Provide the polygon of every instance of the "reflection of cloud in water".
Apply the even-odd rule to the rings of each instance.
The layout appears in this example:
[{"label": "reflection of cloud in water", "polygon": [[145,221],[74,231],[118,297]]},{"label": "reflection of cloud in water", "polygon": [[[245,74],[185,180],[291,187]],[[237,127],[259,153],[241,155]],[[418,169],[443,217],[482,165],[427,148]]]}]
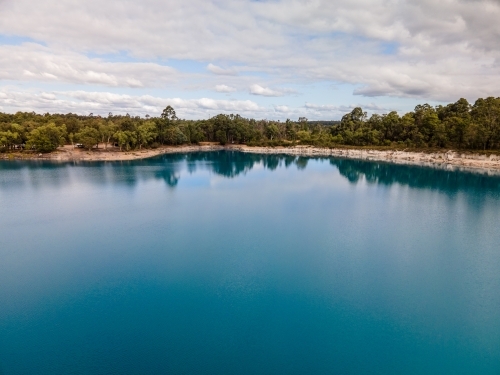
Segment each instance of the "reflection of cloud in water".
[{"label": "reflection of cloud in water", "polygon": [[[226,178],[233,178],[245,174],[258,165],[270,170],[294,165],[300,170],[306,169],[310,160],[319,160],[302,156],[257,154],[228,151],[170,154],[148,159],[120,162],[99,162],[59,163],[43,161],[0,161],[0,189],[20,188],[24,185],[40,188],[46,186],[59,186],[76,180],[74,175],[78,175],[77,183],[104,184],[120,184],[133,187],[140,181],[153,179],[162,180],[170,187],[176,187],[184,172],[195,173],[198,169],[206,170]],[[460,191],[490,192],[496,195],[500,193],[500,177],[484,175],[480,173],[453,171],[434,168],[338,158],[319,158],[328,161],[351,183],[356,184],[363,179],[369,184],[391,185],[398,184],[418,188],[436,189],[448,193],[454,193]]]}]

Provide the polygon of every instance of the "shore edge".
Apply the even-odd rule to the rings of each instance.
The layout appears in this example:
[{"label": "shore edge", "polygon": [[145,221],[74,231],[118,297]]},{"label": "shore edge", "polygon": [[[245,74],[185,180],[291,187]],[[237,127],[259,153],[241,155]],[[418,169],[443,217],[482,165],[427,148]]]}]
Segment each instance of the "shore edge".
[{"label": "shore edge", "polygon": [[127,152],[113,151],[87,151],[74,149],[70,146],[61,147],[57,151],[47,154],[0,154],[0,160],[47,160],[65,162],[76,162],[83,161],[87,162],[100,161],[126,161],[150,158],[163,154],[178,153],[220,151],[224,150],[263,154],[275,154],[314,157],[327,157],[331,156],[373,161],[382,161],[400,164],[436,167],[454,170],[453,169],[479,171],[497,175],[500,174],[500,155],[493,154],[489,155],[463,153],[458,151],[434,152],[422,152],[391,150],[324,148],[311,146],[267,147],[239,145],[190,145],[188,146],[166,146],[155,149],[137,150]]}]

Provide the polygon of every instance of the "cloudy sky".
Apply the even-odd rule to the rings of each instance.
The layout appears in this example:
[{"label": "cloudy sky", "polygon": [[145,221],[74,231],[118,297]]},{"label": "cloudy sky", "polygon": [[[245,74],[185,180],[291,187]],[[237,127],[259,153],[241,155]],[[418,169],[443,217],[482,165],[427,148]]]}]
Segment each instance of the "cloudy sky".
[{"label": "cloudy sky", "polygon": [[360,105],[369,112],[410,111],[417,104],[427,102],[433,105],[458,100],[461,96],[473,101],[478,97],[500,96],[500,0],[300,0],[258,0],[254,1],[232,0],[0,0],[0,111],[69,112],[87,114],[125,113],[157,116],[166,105],[171,104],[182,118],[204,118],[220,113],[238,113],[247,117],[275,119],[306,117],[310,119],[338,119],[354,106]]}]

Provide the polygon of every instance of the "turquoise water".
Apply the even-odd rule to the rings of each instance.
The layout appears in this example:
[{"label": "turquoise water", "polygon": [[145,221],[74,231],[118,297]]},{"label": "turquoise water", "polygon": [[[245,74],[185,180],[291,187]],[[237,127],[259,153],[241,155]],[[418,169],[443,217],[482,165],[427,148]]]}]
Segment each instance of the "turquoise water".
[{"label": "turquoise water", "polygon": [[315,159],[216,152],[165,156],[146,160],[120,163],[66,164],[23,162],[0,162],[0,375],[27,374],[470,374],[500,374],[500,178],[475,174],[343,159]]}]

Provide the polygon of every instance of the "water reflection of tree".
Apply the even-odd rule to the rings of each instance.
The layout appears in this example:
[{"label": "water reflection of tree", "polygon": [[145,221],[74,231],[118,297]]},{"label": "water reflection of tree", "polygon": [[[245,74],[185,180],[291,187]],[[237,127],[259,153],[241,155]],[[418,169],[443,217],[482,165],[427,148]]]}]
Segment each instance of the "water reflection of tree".
[{"label": "water reflection of tree", "polygon": [[340,174],[348,179],[349,182],[356,184],[359,180],[361,176],[361,172],[355,167],[357,166],[349,162],[345,163],[343,162],[347,160],[342,160],[338,163],[337,163],[333,160],[329,161],[332,165],[336,165],[338,169]]},{"label": "water reflection of tree", "polygon": [[298,169],[303,170],[306,168],[309,160],[309,158],[301,156],[295,160],[295,164],[296,164]]},{"label": "water reflection of tree", "polygon": [[284,160],[284,164],[287,169],[289,166],[294,164],[296,160],[296,157],[291,155],[283,155],[282,158]]},{"label": "water reflection of tree", "polygon": [[263,166],[268,169],[270,170],[274,170],[278,168],[282,160],[282,157],[278,155],[266,155],[266,157],[263,157]]},{"label": "water reflection of tree", "polygon": [[338,168],[340,174],[349,180],[351,183],[356,184],[363,177],[368,184],[374,184],[391,185],[396,183],[416,188],[425,188],[442,190],[448,192],[456,192],[462,190],[491,191],[500,194],[500,176],[489,176],[481,173],[467,172],[455,170],[448,170],[436,168],[394,164],[382,162],[374,162],[358,160],[332,158],[329,163]]},{"label": "water reflection of tree", "polygon": [[173,168],[172,168],[167,167],[159,171],[155,174],[155,178],[164,180],[167,185],[171,187],[176,187],[180,179],[180,173],[179,173]]},{"label": "water reflection of tree", "polygon": [[208,164],[213,172],[228,178],[233,178],[241,174],[245,174],[253,168],[255,164],[260,162],[260,158],[256,155],[245,154],[240,152],[226,152],[222,151],[222,152],[211,153],[215,155],[210,155],[210,163]]},{"label": "water reflection of tree", "polygon": [[[370,184],[392,185],[396,183],[416,188],[426,188],[443,190],[449,192],[474,189],[496,191],[500,193],[500,177],[490,176],[479,173],[465,172],[435,168],[394,164],[390,163],[338,158],[311,158],[303,156],[255,154],[236,152],[221,151],[206,153],[191,153],[183,156],[189,165],[207,168],[214,173],[229,178],[234,178],[251,170],[257,164],[261,164],[265,169],[274,170],[283,165],[286,167],[294,165],[300,170],[306,169],[309,161],[316,159],[329,160],[330,164],[338,169],[340,174],[350,182],[356,184],[363,179]],[[173,155],[167,155],[165,160],[173,160]],[[180,160],[177,155],[175,165]]]},{"label": "water reflection of tree", "polygon": [[[70,163],[38,162],[22,162],[10,161],[0,162],[0,189],[16,188],[26,184],[36,187],[44,185],[60,185],[70,180],[72,173],[81,173],[86,181],[97,184],[123,184],[134,187],[139,180],[162,179],[169,187],[175,187],[179,183],[183,170],[193,173],[199,169],[204,169],[227,178],[233,178],[246,173],[259,164],[272,171],[282,166],[288,167],[294,165],[300,170],[306,169],[310,158],[287,155],[268,155],[237,152],[220,151],[179,154],[171,154],[149,159],[124,162]],[[331,165],[337,168],[340,174],[353,184],[363,180],[370,184],[390,185],[395,183],[416,188],[425,188],[442,190],[447,192],[468,191],[472,190],[481,191],[487,190],[500,195],[500,177],[488,176],[480,173],[464,172],[434,168],[393,164],[389,163],[337,158],[320,158],[329,161]]]}]

